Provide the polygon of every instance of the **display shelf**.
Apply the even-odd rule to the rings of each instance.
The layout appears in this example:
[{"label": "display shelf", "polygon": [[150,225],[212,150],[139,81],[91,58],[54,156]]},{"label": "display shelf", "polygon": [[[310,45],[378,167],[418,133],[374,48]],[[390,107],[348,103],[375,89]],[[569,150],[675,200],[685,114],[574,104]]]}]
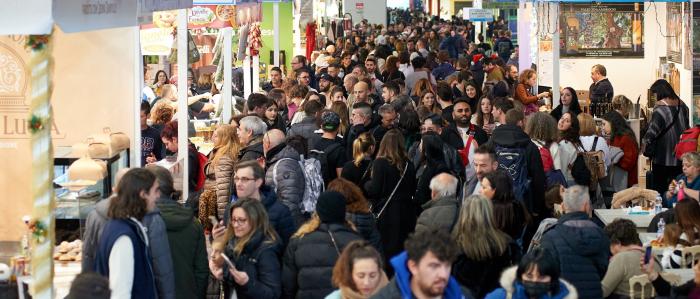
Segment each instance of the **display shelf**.
[{"label": "display shelf", "polygon": [[[121,168],[125,167],[129,167],[129,159],[130,153],[129,149],[124,149],[108,158],[96,159],[105,161],[107,169],[107,174],[104,180],[102,194],[104,198],[108,197],[112,192],[112,188],[117,171]],[[57,166],[69,167],[74,162],[80,158],[80,157],[73,155],[72,147],[68,146],[58,146],[54,148],[54,165]]]}]

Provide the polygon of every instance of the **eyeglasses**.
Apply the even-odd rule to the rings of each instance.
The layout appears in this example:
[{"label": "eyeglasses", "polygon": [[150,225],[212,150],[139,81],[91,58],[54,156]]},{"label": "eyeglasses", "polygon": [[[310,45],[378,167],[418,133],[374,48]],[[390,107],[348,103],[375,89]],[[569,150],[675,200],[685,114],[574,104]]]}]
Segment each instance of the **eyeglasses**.
[{"label": "eyeglasses", "polygon": [[237,225],[242,225],[247,223],[247,219],[245,218],[232,218],[231,220],[232,224]]},{"label": "eyeglasses", "polygon": [[256,179],[254,178],[238,177],[234,177],[234,182],[239,183],[237,182],[247,183]]}]

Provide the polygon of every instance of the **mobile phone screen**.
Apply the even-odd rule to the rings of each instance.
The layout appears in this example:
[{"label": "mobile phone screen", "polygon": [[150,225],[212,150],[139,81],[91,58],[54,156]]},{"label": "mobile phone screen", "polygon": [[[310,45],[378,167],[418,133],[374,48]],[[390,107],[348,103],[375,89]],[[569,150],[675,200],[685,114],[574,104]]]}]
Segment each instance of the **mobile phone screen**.
[{"label": "mobile phone screen", "polygon": [[652,246],[648,246],[647,248],[646,246],[646,250],[644,258],[644,263],[645,265],[648,264],[651,258],[652,254]]},{"label": "mobile phone screen", "polygon": [[232,269],[237,271],[235,266],[227,256],[223,253],[221,253],[221,255],[224,260],[229,266]]}]

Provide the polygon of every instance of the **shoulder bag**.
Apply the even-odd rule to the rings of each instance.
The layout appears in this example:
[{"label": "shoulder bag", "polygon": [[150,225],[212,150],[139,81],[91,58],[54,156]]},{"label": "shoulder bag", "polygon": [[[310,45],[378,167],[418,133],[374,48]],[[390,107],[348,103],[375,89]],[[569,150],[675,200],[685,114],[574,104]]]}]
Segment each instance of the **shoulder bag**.
[{"label": "shoulder bag", "polygon": [[384,204],[383,204],[381,209],[376,214],[373,212],[376,221],[377,220],[378,221],[389,204],[394,196],[394,195],[401,183],[404,177],[408,167],[408,163],[411,163],[406,161],[406,165],[405,165],[401,175],[400,179],[394,188],[392,192]]}]

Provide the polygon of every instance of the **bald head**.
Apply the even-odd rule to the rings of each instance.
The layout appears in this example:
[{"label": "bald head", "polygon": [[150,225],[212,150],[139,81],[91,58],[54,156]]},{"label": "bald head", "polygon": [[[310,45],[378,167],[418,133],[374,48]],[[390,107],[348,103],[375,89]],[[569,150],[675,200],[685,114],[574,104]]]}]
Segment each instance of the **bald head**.
[{"label": "bald head", "polygon": [[431,179],[429,186],[432,192],[432,198],[435,199],[442,197],[453,196],[457,195],[458,179],[452,175],[445,173],[441,173]]},{"label": "bald head", "polygon": [[355,96],[355,101],[358,102],[366,102],[368,101],[369,91],[369,86],[366,82],[362,81],[358,81],[354,86],[353,93]]},{"label": "bald head", "polygon": [[284,133],[284,132],[278,129],[273,129],[266,132],[263,139],[263,147],[265,154],[271,149],[279,145],[280,144],[284,143],[286,137]]}]

